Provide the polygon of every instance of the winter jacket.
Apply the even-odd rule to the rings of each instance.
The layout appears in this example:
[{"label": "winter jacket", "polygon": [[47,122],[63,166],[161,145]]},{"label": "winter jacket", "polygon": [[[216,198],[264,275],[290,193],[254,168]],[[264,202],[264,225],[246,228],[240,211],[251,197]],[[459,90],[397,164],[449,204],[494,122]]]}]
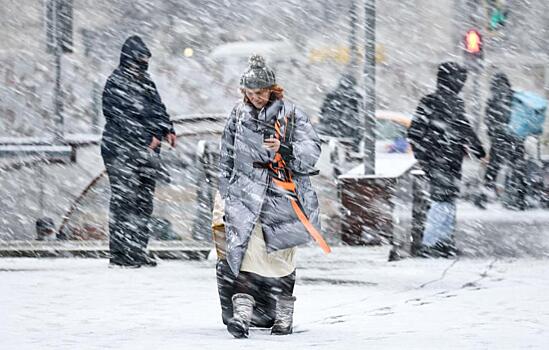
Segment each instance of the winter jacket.
[{"label": "winter jacket", "polygon": [[248,243],[256,222],[260,220],[267,249],[270,252],[297,246],[311,240],[309,235],[292,208],[290,200],[286,196],[272,181],[266,168],[254,167],[254,163],[268,163],[274,159],[275,153],[264,148],[263,143],[265,135],[270,134],[277,118],[281,124],[281,131],[283,135],[287,128],[285,117],[291,118],[293,112],[294,124],[291,144],[285,144],[282,148],[288,150],[285,159],[288,166],[294,174],[294,181],[297,193],[306,214],[313,225],[320,230],[319,203],[308,174],[312,171],[320,154],[320,141],[307,116],[292,104],[282,100],[273,100],[259,112],[251,104],[238,103],[228,117],[221,141],[219,191],[225,202],[225,227],[227,239],[227,261],[234,274],[238,275]]},{"label": "winter jacket", "polygon": [[452,201],[458,196],[463,158],[468,150],[480,159],[486,155],[478,138],[472,129],[465,115],[464,101],[458,96],[466,80],[466,71],[455,63],[448,62],[440,65],[437,76],[437,91],[420,99],[412,124],[408,131],[408,136],[416,158],[430,180],[431,192],[431,198],[436,201]]},{"label": "winter jacket", "polygon": [[499,139],[503,141],[508,139],[508,125],[510,120],[513,92],[509,81],[505,74],[501,73],[496,73],[491,84],[491,91],[492,95],[488,101],[485,112],[486,114],[486,118],[485,123],[488,129],[488,134],[492,140]]},{"label": "winter jacket", "polygon": [[362,96],[356,91],[354,78],[350,77],[343,77],[336,89],[328,94],[324,100],[321,109],[320,114],[319,133],[330,136],[352,138],[357,146],[360,142],[363,135],[363,121],[359,115]]},{"label": "winter jacket", "polygon": [[137,36],[132,36],[123,44],[120,60],[120,64],[108,78],[103,93],[103,111],[106,121],[103,134],[102,147],[103,156],[108,158],[123,154],[128,155],[146,149],[154,136],[160,140],[170,132],[174,131],[168,115],[159,95],[155,85],[147,72],[147,64],[141,59],[151,57],[150,52],[142,40]]}]

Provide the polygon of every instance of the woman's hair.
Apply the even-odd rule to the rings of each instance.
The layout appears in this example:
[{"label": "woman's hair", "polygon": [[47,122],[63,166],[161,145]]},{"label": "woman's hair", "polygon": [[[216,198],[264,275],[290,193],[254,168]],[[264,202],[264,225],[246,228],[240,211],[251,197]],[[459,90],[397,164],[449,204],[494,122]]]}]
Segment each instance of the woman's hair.
[{"label": "woman's hair", "polygon": [[[273,95],[276,100],[282,100],[284,97],[284,91],[283,87],[277,84],[275,84],[265,89],[271,90],[270,91],[272,97]],[[245,90],[246,89],[242,88],[240,90],[243,96],[243,101],[244,103],[248,103],[250,102],[246,95]]]}]

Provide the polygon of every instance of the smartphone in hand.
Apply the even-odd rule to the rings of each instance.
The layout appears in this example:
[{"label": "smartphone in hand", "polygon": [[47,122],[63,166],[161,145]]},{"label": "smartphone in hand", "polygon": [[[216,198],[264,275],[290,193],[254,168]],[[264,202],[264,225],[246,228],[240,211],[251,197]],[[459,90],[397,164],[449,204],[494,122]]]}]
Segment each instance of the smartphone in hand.
[{"label": "smartphone in hand", "polygon": [[271,138],[275,138],[275,136],[273,130],[267,129],[263,131],[263,139],[264,141]]}]

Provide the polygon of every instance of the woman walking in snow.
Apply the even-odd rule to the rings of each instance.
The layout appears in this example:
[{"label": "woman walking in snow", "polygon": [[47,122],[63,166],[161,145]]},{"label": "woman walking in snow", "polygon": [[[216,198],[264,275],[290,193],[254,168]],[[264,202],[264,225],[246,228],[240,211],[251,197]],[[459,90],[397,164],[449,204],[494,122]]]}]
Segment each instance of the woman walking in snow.
[{"label": "woman walking in snow", "polygon": [[[226,123],[221,142],[219,190],[225,206],[226,262],[234,279],[232,301],[234,314],[227,323],[228,331],[237,338],[247,337],[256,302],[265,304],[267,311],[272,304],[275,311],[271,334],[292,334],[294,302],[293,290],[295,282],[295,261],[296,247],[310,240],[309,232],[320,229],[318,199],[309,179],[320,153],[320,141],[307,116],[283,97],[284,90],[276,82],[275,75],[261,56],[255,55],[250,58],[249,66],[240,79],[240,84],[243,100],[234,106]],[[289,182],[280,181],[283,176]]]}]

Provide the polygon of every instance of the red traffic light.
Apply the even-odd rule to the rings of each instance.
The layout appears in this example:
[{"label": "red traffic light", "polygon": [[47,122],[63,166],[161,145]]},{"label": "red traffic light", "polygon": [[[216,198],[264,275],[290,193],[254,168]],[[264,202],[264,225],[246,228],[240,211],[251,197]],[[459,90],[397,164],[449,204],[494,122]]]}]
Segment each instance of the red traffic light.
[{"label": "red traffic light", "polygon": [[480,34],[477,30],[472,29],[468,31],[467,32],[465,36],[465,49],[468,53],[473,54],[480,54],[480,53],[482,49],[482,38]]}]

